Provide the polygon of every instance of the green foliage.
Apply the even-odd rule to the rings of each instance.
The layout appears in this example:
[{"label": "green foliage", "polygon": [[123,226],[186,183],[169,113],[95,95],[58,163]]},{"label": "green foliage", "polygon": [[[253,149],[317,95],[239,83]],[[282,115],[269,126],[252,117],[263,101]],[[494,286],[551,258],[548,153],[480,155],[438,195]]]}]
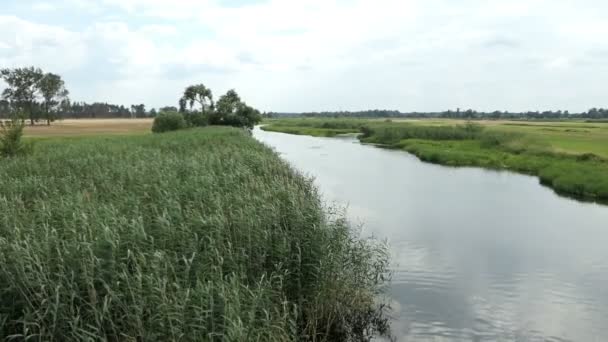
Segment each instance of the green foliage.
[{"label": "green foliage", "polygon": [[[251,129],[262,120],[262,116],[260,112],[243,102],[235,90],[230,90],[218,100],[217,104],[213,104],[212,92],[202,84],[187,87],[181,99],[179,100],[180,112],[185,114],[185,118],[190,126],[222,125],[247,128]],[[200,112],[193,109],[195,103],[200,104],[201,108]],[[189,106],[190,110],[185,109]]]},{"label": "green foliage", "polygon": [[201,106],[201,112],[204,114],[208,109],[212,109],[213,105],[213,98],[212,91],[203,84],[196,85],[191,85],[186,88],[182,97],[180,100],[180,109],[184,112],[187,103],[192,111],[196,102]]},{"label": "green foliage", "polygon": [[56,118],[55,110],[60,103],[67,98],[69,93],[65,86],[64,82],[58,74],[46,73],[38,83],[38,88],[43,99],[44,115],[48,125]]},{"label": "green foliage", "polygon": [[236,92],[235,90],[229,90],[226,94],[220,97],[215,108],[215,111],[210,114],[210,123],[213,125],[224,125],[238,127],[243,127],[251,129],[262,120],[260,112],[244,103]]},{"label": "green foliage", "polygon": [[478,138],[483,130],[481,125],[470,123],[464,125],[448,126],[426,126],[411,124],[396,124],[391,123],[385,124],[368,125],[364,132],[363,139],[367,142],[386,144],[394,144],[404,139],[417,139],[440,140],[469,140]]},{"label": "green foliage", "polygon": [[2,69],[0,71],[0,77],[5,81],[8,86],[2,93],[2,97],[11,101],[15,105],[17,109],[27,114],[32,124],[33,124],[37,113],[34,109],[40,88],[39,89],[39,84],[45,75],[40,68],[28,67],[30,68]]},{"label": "green foliage", "polygon": [[152,132],[156,133],[160,133],[182,129],[187,128],[187,123],[184,117],[181,113],[171,112],[163,112],[155,117],[152,128]]},{"label": "green foliage", "polygon": [[183,115],[189,127],[203,127],[208,125],[209,123],[209,116],[200,112],[190,112]]},{"label": "green foliage", "polygon": [[33,156],[0,164],[0,322],[0,336],[21,340],[64,341],[365,341],[373,331],[387,331],[386,319],[377,301],[387,269],[387,251],[385,245],[358,238],[339,212],[327,215],[312,181],[301,176],[271,150],[236,128],[214,127],[156,135],[113,138],[59,139],[42,141]]},{"label": "green foliage", "polygon": [[229,90],[226,94],[221,96],[217,102],[214,112],[210,114],[210,124],[215,125],[230,125],[230,123],[234,123],[234,126],[237,126],[237,119],[235,116],[237,108],[241,102],[239,95],[233,90]]},{"label": "green foliage", "polygon": [[[375,120],[337,119],[328,118],[324,119],[307,118],[309,119],[292,119],[270,120],[269,125],[263,126],[263,130],[319,136],[332,136],[337,134],[355,131],[358,125],[361,133],[359,137],[362,142],[377,144],[392,148],[400,148],[414,154],[424,161],[451,166],[477,166],[495,169],[506,169],[539,176],[541,182],[562,194],[582,198],[604,201],[608,200],[608,159],[592,152],[567,153],[561,152],[550,143],[567,145],[563,142],[570,142],[580,149],[603,152],[602,143],[606,138],[604,126],[588,126],[586,129],[595,130],[593,138],[589,138],[590,134],[585,132],[584,138],[573,138],[585,125],[574,123],[535,124],[525,123],[507,123],[498,128],[486,128],[470,121],[460,125],[448,124],[444,121],[400,122],[389,123]],[[353,127],[344,131],[337,131],[328,127]],[[547,134],[546,128],[553,129]]]},{"label": "green foliage", "polygon": [[23,142],[22,140],[24,125],[22,121],[17,119],[5,122],[0,121],[0,157],[13,157],[30,153],[32,149],[32,146]]}]

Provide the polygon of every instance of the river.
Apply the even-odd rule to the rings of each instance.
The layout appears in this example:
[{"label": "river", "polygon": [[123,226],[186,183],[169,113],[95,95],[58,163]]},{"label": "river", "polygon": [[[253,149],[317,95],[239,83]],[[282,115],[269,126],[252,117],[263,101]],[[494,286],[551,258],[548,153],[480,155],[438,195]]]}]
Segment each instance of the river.
[{"label": "river", "polygon": [[253,134],[256,138],[274,149],[297,169],[313,178],[328,203],[346,207],[351,222],[363,224],[364,234],[388,240],[392,250],[393,276],[390,295],[393,299],[393,335],[401,341],[608,341],[608,207],[591,203],[584,203],[558,196],[552,190],[540,185],[537,177],[473,168],[453,168],[424,163],[408,153],[361,145],[355,137],[322,138],[265,132],[256,127]]}]

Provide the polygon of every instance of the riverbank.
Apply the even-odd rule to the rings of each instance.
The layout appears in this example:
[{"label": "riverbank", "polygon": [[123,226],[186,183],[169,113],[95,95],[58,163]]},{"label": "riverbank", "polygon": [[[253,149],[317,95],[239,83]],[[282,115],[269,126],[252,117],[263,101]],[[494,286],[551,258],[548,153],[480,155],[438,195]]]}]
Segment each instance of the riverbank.
[{"label": "riverbank", "polygon": [[402,122],[391,122],[380,120],[348,119],[287,119],[272,121],[263,128],[264,130],[320,136],[333,136],[343,133],[362,132],[359,138],[362,142],[377,144],[387,147],[402,149],[415,155],[424,161],[450,166],[475,166],[493,169],[503,169],[538,176],[541,182],[561,194],[589,200],[608,201],[608,162],[604,142],[608,142],[608,125],[601,123],[586,123],[582,122],[560,123],[491,122],[471,123],[443,120]]},{"label": "riverbank", "polygon": [[239,129],[216,127],[161,134],[117,137],[51,138],[37,142],[32,156],[0,160],[0,279],[0,336],[13,336],[18,339],[69,340],[99,339],[116,340],[194,340],[209,339],[285,341],[298,340],[346,340],[388,329],[378,298],[388,264],[386,246],[355,236],[341,215],[329,217],[312,182],[295,171],[274,152]]}]

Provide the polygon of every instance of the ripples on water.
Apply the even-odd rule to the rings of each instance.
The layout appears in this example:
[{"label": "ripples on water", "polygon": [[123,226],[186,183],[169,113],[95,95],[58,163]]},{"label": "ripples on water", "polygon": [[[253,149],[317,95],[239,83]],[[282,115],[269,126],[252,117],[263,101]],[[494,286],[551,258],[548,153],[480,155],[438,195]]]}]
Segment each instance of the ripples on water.
[{"label": "ripples on water", "polygon": [[535,177],[470,168],[455,169],[422,163],[408,154],[359,145],[353,138],[333,139],[317,138],[254,131],[254,136],[273,147],[297,168],[314,177],[325,198],[348,206],[348,214],[354,222],[364,221],[366,233],[389,240],[393,253],[393,278],[391,289],[395,336],[401,341],[608,341],[608,207],[559,198],[550,190],[539,185]]}]

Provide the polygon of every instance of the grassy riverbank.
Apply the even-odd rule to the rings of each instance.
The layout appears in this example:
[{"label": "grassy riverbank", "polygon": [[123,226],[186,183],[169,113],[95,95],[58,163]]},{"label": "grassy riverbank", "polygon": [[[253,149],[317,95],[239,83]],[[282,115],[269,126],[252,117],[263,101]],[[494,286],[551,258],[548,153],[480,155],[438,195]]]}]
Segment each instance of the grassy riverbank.
[{"label": "grassy riverbank", "polygon": [[341,133],[352,132],[362,133],[359,137],[362,142],[378,144],[388,147],[404,149],[425,161],[452,166],[477,166],[494,169],[504,169],[539,176],[542,183],[565,195],[604,201],[608,200],[608,126],[604,123],[569,122],[482,122],[470,123],[447,120],[438,120],[398,122],[388,122],[380,120],[295,119],[272,121],[263,129],[286,132],[297,131],[306,135],[306,129],[311,129],[316,136],[329,136],[336,135],[330,126],[343,126]]},{"label": "grassy riverbank", "polygon": [[243,130],[217,127],[162,134],[119,137],[55,138],[37,142],[32,156],[0,160],[0,338],[67,341],[98,340],[149,341],[188,341],[215,340],[242,341],[345,340],[387,328],[377,299],[387,267],[387,255],[384,245],[356,238],[341,215],[328,216],[311,181],[298,174],[269,149],[251,138]]}]

